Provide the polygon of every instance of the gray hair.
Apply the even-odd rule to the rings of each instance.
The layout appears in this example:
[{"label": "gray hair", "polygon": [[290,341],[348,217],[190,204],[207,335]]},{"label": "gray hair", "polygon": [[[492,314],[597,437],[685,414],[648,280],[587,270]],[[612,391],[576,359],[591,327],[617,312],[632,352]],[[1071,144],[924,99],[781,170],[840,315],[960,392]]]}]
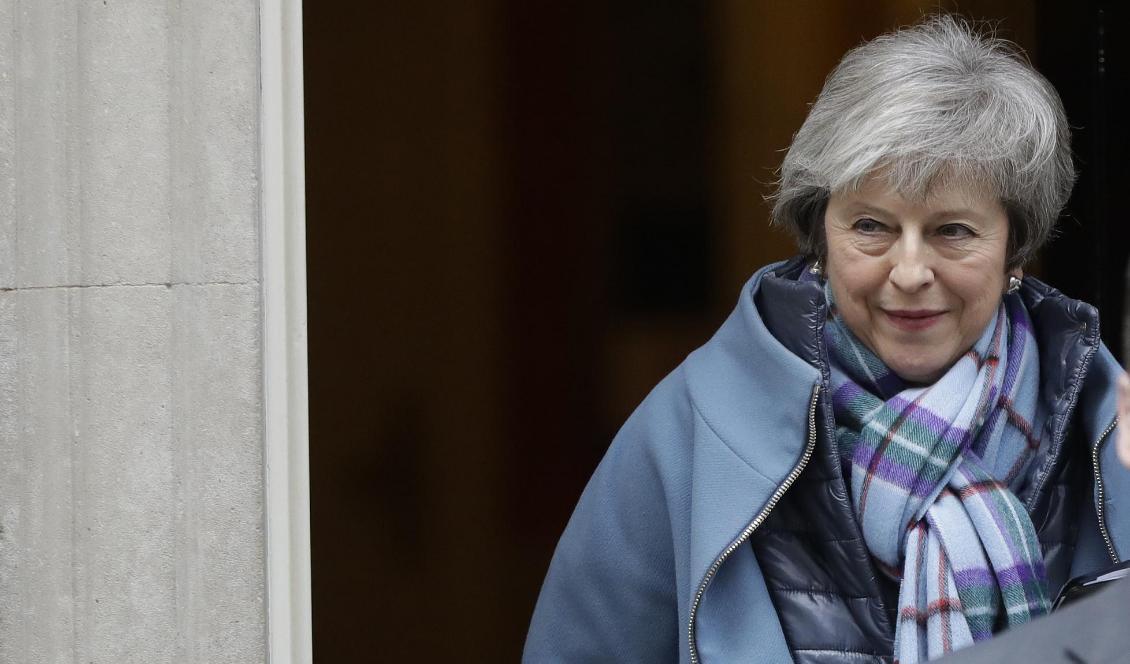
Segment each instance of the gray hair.
[{"label": "gray hair", "polygon": [[772,195],[774,224],[786,227],[795,235],[802,252],[819,257],[824,253],[823,215],[832,192],[854,190],[871,174],[882,172],[894,190],[909,199],[923,200],[933,187],[956,180],[988,185],[1003,204],[1009,219],[1008,267],[1020,266],[1029,261],[1049,237],[1074,184],[1075,172],[1070,153],[1070,134],[1060,97],[1011,42],[979,33],[966,22],[945,14],[933,16],[914,26],[878,37],[849,51],[831,73],[781,164],[776,191]]}]

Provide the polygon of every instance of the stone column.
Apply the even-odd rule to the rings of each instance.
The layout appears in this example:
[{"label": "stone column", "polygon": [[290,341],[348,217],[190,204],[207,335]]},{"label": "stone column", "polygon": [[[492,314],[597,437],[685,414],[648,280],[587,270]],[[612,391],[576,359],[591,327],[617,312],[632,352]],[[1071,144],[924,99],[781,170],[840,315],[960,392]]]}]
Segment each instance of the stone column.
[{"label": "stone column", "polygon": [[257,0],[0,0],[0,376],[0,662],[165,663],[266,661],[262,349],[259,231],[259,9]]}]

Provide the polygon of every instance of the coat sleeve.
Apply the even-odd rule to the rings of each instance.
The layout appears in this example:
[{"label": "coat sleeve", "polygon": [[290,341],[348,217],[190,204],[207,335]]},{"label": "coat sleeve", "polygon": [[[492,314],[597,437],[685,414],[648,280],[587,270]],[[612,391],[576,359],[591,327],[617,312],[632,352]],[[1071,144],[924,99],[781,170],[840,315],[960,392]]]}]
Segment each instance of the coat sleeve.
[{"label": "coat sleeve", "polygon": [[677,372],[659,385],[622,428],[586,487],[555,552],[537,603],[525,646],[523,661],[528,663],[583,662],[677,662],[679,658],[679,618],[672,525],[672,509],[677,510],[680,471],[687,461],[679,456],[686,447],[681,409],[678,386],[683,383]]}]

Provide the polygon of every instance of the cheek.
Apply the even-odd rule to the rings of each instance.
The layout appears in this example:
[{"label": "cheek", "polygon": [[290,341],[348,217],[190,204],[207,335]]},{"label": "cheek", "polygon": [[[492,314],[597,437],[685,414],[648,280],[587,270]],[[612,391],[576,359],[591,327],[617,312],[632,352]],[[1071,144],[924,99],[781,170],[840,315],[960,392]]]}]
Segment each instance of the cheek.
[{"label": "cheek", "polygon": [[829,280],[837,302],[842,303],[846,306],[853,303],[859,306],[863,306],[880,292],[887,278],[887,274],[877,262],[863,257],[857,257],[849,261],[842,260],[833,264],[842,268],[829,270]]},{"label": "cheek", "polygon": [[859,274],[855,274],[850,277],[842,277],[838,280],[830,278],[831,289],[835,300],[838,313],[855,335],[866,342],[872,342],[872,318],[869,305],[875,290],[866,280],[861,279]]},{"label": "cheek", "polygon": [[977,302],[994,310],[1001,299],[1007,279],[1005,255],[1006,248],[1003,236],[999,241],[988,242],[974,250],[963,253],[959,258],[947,262],[946,272],[953,289],[969,303]]},{"label": "cheek", "polygon": [[953,271],[953,290],[965,301],[968,306],[980,309],[984,308],[995,309],[1004,290],[1005,279],[1003,267],[993,264],[974,269],[962,269]]},{"label": "cheek", "polygon": [[998,310],[1003,292],[1004,280],[992,271],[970,271],[962,273],[960,282],[954,282],[953,290],[962,304],[963,310],[960,324],[962,337],[976,337],[992,319]]}]

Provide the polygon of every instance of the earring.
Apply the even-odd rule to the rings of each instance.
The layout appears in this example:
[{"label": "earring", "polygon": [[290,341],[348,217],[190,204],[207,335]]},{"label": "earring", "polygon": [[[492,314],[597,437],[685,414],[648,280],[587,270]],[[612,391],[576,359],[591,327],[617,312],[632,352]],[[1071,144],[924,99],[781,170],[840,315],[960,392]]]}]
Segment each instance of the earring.
[{"label": "earring", "polygon": [[1008,287],[1006,293],[1011,294],[1017,292],[1021,285],[1021,279],[1011,274],[1009,277]]},{"label": "earring", "polygon": [[820,259],[817,259],[812,265],[809,269],[810,273],[818,277],[822,278],[824,273],[823,267]]}]

